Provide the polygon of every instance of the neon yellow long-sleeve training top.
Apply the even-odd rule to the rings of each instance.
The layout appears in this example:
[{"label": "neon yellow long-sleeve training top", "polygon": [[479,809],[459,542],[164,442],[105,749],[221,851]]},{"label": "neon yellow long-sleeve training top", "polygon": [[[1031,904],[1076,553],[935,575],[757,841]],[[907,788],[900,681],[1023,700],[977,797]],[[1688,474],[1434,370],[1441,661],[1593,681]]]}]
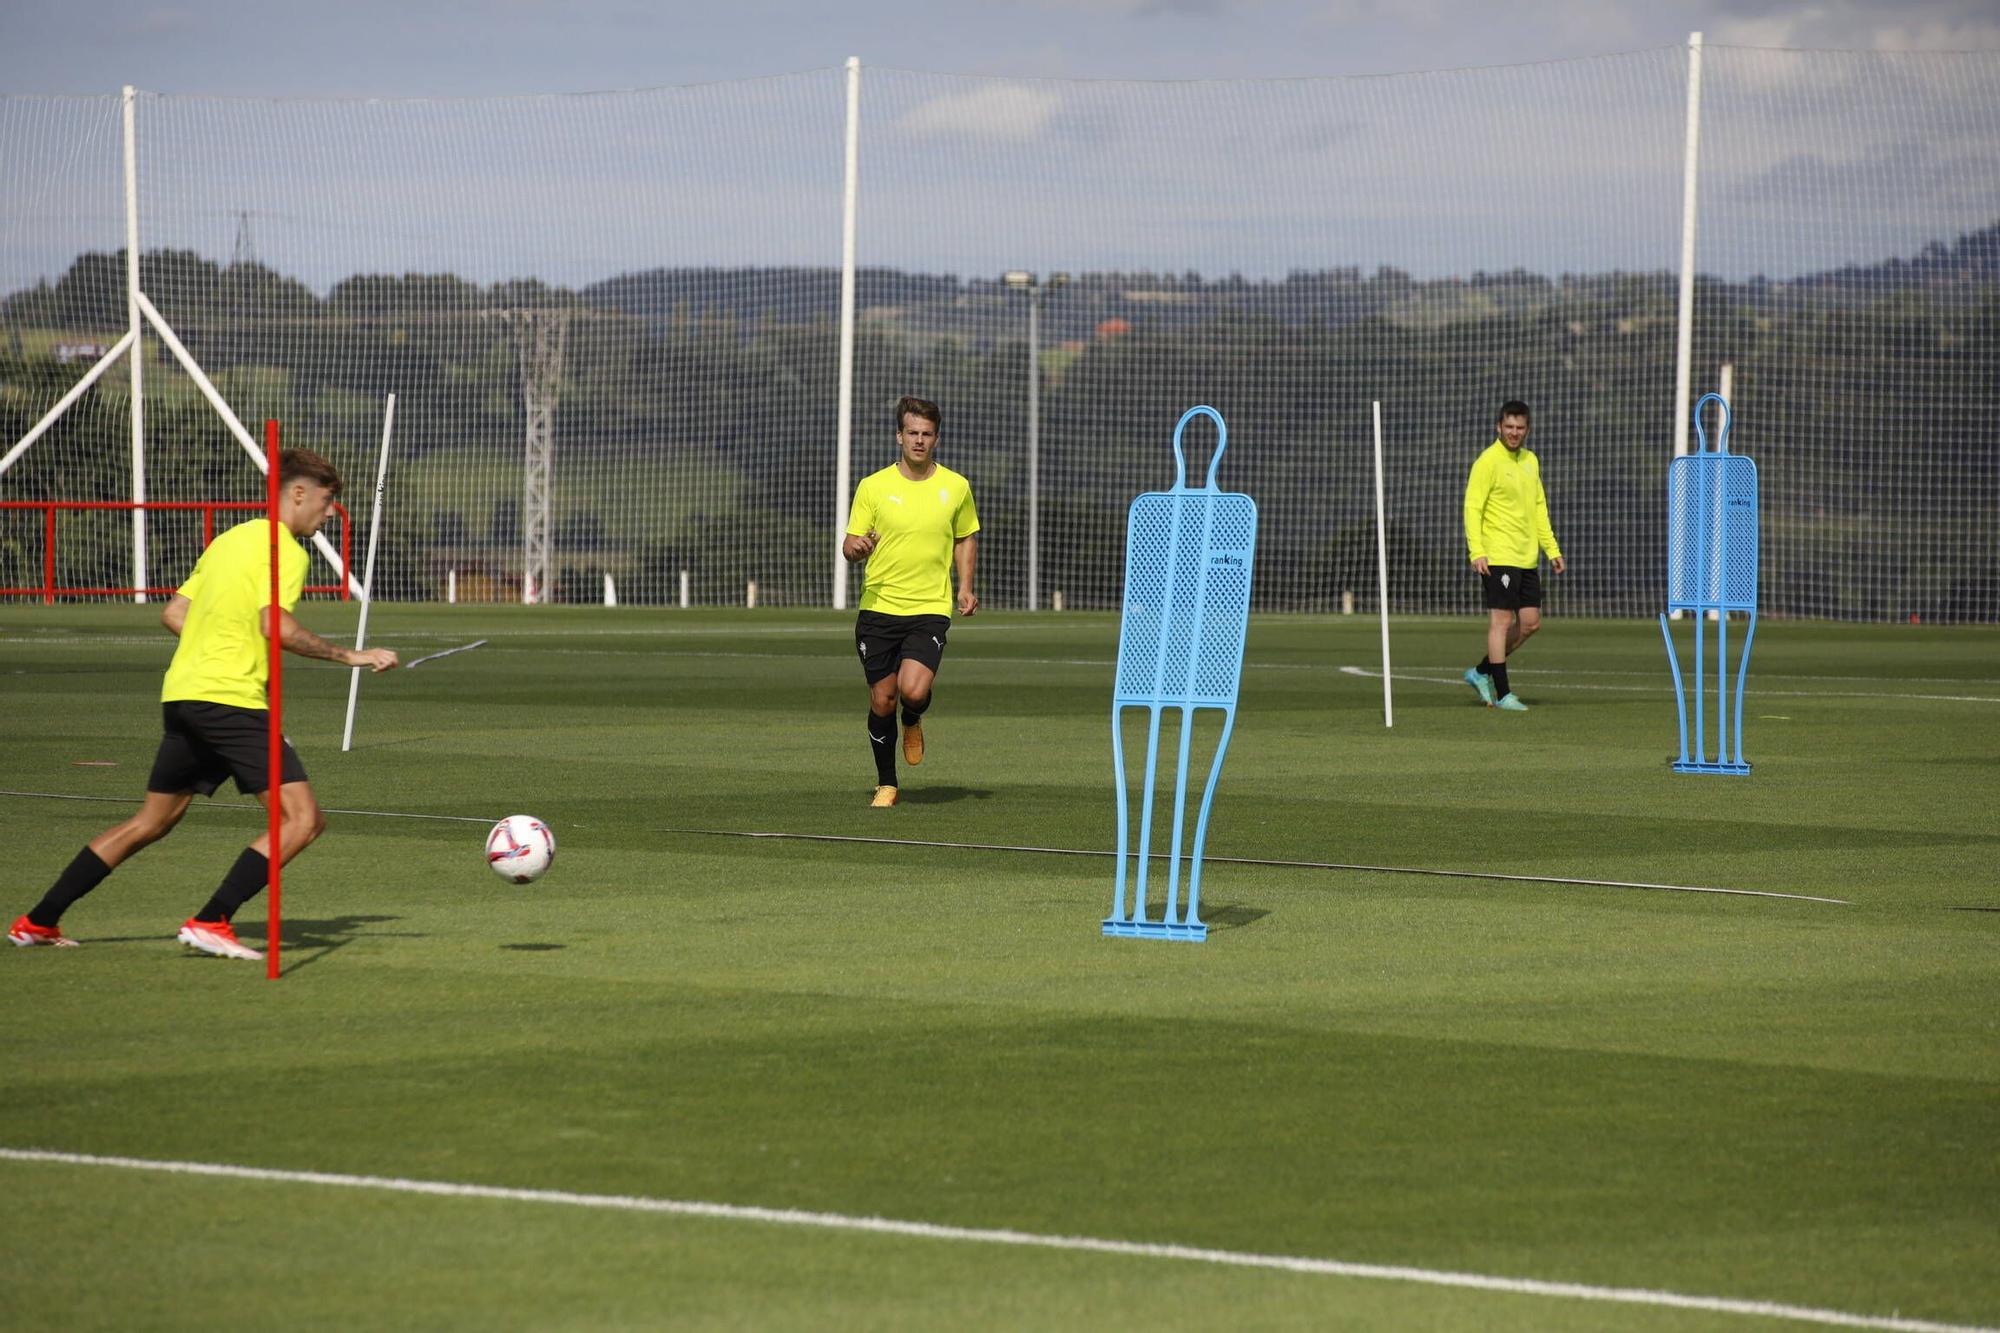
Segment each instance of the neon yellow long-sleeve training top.
[{"label": "neon yellow long-sleeve training top", "polygon": [[1525,446],[1511,451],[1497,438],[1476,460],[1469,475],[1464,498],[1463,513],[1469,560],[1483,556],[1492,564],[1529,568],[1536,565],[1538,547],[1553,560],[1561,555],[1551,524],[1536,455]]}]

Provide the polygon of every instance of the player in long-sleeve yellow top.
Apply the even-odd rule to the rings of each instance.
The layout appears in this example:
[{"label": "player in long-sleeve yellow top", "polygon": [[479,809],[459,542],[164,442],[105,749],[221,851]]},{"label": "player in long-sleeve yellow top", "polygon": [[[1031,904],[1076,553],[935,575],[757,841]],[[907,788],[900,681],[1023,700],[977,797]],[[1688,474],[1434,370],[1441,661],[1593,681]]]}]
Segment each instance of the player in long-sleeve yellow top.
[{"label": "player in long-sleeve yellow top", "polygon": [[1527,708],[1512,691],[1507,676],[1507,660],[1541,627],[1539,553],[1546,552],[1557,575],[1567,567],[1551,527],[1537,456],[1524,445],[1531,426],[1526,403],[1510,399],[1499,411],[1496,440],[1474,461],[1462,505],[1469,561],[1483,579],[1489,616],[1485,657],[1463,675],[1487,706],[1522,712]]}]

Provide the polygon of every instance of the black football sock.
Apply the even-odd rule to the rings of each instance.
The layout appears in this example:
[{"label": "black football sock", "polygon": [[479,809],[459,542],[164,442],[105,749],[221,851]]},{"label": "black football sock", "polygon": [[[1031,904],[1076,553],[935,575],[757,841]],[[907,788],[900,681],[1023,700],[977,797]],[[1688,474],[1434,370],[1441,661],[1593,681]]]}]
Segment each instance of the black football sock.
[{"label": "black football sock", "polygon": [[1475,670],[1481,674],[1489,676],[1493,674],[1494,666],[1488,657],[1483,656],[1477,665]]},{"label": "black football sock", "polygon": [[894,786],[897,782],[894,749],[896,719],[893,712],[886,715],[876,715],[871,709],[868,715],[868,727],[878,778],[878,785]]},{"label": "black football sock", "polygon": [[203,921],[230,920],[240,907],[264,888],[268,880],[269,864],[267,856],[247,847],[239,856],[211,897],[194,919]]},{"label": "black football sock", "polygon": [[1508,679],[1508,672],[1506,662],[1492,664],[1490,673],[1492,678],[1497,697],[1503,698],[1512,692]]},{"label": "black football sock", "polygon": [[906,700],[903,705],[902,712],[902,722],[906,727],[920,720],[922,715],[930,706],[934,698],[934,694],[925,697],[922,701],[913,703]]},{"label": "black football sock", "polygon": [[76,856],[38,903],[27,915],[33,924],[47,928],[56,928],[61,916],[72,904],[95,888],[112,870],[87,844]]}]

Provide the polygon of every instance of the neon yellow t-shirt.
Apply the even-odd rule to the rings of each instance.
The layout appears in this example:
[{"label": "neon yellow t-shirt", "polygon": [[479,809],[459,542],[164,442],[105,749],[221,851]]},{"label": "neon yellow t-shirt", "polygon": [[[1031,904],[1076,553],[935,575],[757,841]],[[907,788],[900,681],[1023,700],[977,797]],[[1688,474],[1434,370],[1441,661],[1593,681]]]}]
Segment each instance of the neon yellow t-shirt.
[{"label": "neon yellow t-shirt", "polygon": [[[172,661],[163,680],[161,701],[205,701],[258,710],[267,709],[268,644],[261,627],[261,612],[270,601],[270,532],[268,520],[259,518],[238,524],[213,540],[177,592],[191,601]],[[280,528],[280,607],[290,612],[301,597],[310,557],[288,529]]]},{"label": "neon yellow t-shirt", "polygon": [[950,577],[955,542],[979,531],[980,526],[969,483],[962,475],[936,464],[927,478],[916,482],[906,477],[894,463],[862,479],[858,484],[846,529],[848,536],[877,532],[880,540],[869,558],[859,608],[891,615],[951,615],[954,610]]},{"label": "neon yellow t-shirt", "polygon": [[1497,439],[1477,459],[1469,475],[1462,509],[1469,559],[1485,556],[1490,564],[1532,569],[1538,562],[1537,546],[1553,559],[1562,555],[1552,530],[1537,457],[1526,445],[1511,451]]}]

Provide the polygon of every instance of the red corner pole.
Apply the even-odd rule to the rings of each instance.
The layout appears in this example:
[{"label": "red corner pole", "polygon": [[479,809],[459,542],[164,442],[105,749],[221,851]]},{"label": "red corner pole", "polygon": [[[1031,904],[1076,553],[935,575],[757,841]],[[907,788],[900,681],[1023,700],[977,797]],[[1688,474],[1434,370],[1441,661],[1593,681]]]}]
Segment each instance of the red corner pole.
[{"label": "red corner pole", "polygon": [[267,979],[277,979],[280,974],[282,847],[281,841],[282,729],[282,675],[280,619],[280,436],[278,420],[265,420],[265,449],[267,465],[266,499],[269,525],[269,552],[270,587],[268,647],[268,726],[267,791],[269,856],[267,954]]}]

